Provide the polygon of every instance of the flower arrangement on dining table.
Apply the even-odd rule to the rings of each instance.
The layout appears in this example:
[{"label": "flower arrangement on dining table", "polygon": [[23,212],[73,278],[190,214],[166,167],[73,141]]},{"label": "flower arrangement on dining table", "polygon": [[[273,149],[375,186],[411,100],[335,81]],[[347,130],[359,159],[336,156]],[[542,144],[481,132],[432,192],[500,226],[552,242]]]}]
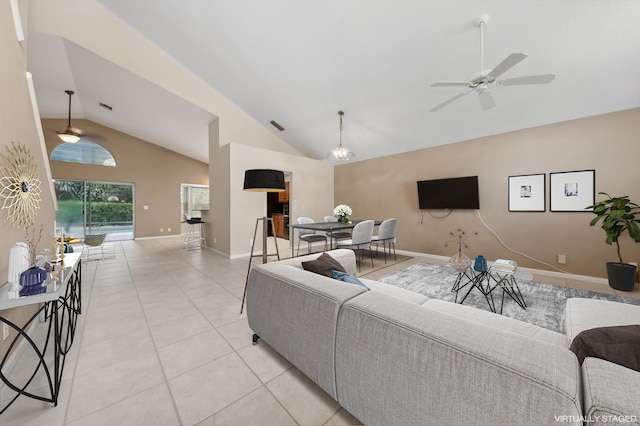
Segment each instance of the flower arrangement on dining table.
[{"label": "flower arrangement on dining table", "polygon": [[352,209],[347,205],[345,204],[341,204],[337,206],[336,206],[333,211],[334,215],[338,220],[338,222],[349,223],[349,217],[352,213]]}]

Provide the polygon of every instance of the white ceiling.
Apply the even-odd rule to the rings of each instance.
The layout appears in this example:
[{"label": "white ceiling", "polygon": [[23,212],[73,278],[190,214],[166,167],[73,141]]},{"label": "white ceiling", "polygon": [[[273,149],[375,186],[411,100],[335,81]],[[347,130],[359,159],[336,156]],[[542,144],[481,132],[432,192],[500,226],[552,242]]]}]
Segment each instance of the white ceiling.
[{"label": "white ceiling", "polygon": [[[135,0],[98,0],[109,9],[304,155],[320,159],[338,143],[338,110],[345,111],[343,143],[355,152],[357,161],[526,128],[632,108],[640,106],[640,0],[522,0],[518,1],[386,0]],[[28,67],[33,75],[42,118],[67,118],[67,89],[76,89],[72,118],[85,118],[204,161],[208,161],[207,124],[216,117],[68,41],[38,35],[29,39]],[[497,107],[483,112],[474,92],[434,113],[428,110],[465,90],[429,86],[438,80],[466,80],[480,70],[480,29],[473,23],[482,15],[490,16],[484,32],[484,66],[491,69],[513,52],[525,52],[529,57],[504,74],[503,78],[552,73],[557,77],[549,85],[498,87],[492,90]],[[273,119],[287,129],[280,133],[268,123]],[[98,101],[113,106],[112,112],[99,107]]]}]

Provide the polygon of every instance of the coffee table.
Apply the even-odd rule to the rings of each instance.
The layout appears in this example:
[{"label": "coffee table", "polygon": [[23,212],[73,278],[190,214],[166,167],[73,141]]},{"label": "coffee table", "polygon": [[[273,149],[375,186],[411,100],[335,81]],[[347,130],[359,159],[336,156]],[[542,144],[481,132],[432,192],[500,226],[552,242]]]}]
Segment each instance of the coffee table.
[{"label": "coffee table", "polygon": [[[500,306],[500,314],[502,314],[504,304],[505,294],[517,303],[522,309],[526,309],[527,305],[523,295],[518,286],[517,279],[531,281],[533,277],[529,271],[518,268],[512,273],[500,271],[491,268],[492,262],[489,263],[487,271],[476,271],[471,267],[464,271],[458,273],[458,276],[451,291],[456,292],[455,302],[463,304],[466,299],[471,292],[476,289],[484,296],[488,304],[489,308],[493,313],[497,312],[493,292],[497,289],[502,291]],[[462,299],[458,302],[458,293],[465,288],[468,288]]]}]

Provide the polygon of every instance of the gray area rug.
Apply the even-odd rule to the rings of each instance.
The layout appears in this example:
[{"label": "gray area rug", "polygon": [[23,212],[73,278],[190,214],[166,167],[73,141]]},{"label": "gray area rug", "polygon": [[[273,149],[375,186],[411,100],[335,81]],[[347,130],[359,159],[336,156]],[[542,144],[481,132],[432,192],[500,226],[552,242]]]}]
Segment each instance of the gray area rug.
[{"label": "gray area rug", "polygon": [[[526,310],[517,305],[509,296],[505,296],[503,308],[503,315],[543,327],[564,334],[564,316],[566,300],[573,297],[600,299],[640,305],[640,300],[560,286],[539,282],[518,280],[518,284],[527,306]],[[385,276],[377,281],[393,285],[422,294],[430,298],[454,302],[457,294],[451,290],[458,274],[451,267],[424,263],[416,263],[404,269]],[[485,298],[478,290],[474,288],[463,304],[490,311],[489,307]],[[499,313],[502,294],[502,290],[496,290],[493,295],[497,310]],[[459,299],[463,298],[467,288],[459,292]]]}]

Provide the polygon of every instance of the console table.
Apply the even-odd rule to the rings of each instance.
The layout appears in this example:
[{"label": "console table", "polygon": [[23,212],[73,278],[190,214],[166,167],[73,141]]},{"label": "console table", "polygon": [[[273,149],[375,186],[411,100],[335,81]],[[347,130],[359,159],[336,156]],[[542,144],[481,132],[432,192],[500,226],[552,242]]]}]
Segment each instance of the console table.
[{"label": "console table", "polygon": [[[70,253],[65,255],[63,269],[59,271],[55,282],[48,273],[46,293],[15,298],[8,298],[9,284],[5,284],[0,290],[0,322],[17,332],[5,354],[0,353],[0,380],[17,394],[0,410],[0,416],[21,395],[57,405],[66,356],[73,344],[78,316],[81,312],[81,253]],[[6,370],[10,353],[20,351],[28,354],[29,350],[37,356],[34,371],[19,383],[12,382],[12,378],[8,376]],[[40,305],[36,312],[22,325],[15,324],[2,315],[8,310],[31,305]],[[35,388],[42,385],[35,385],[34,379],[38,380],[46,377],[47,386],[43,394],[35,394]],[[47,329],[34,334],[34,330],[43,326]],[[46,334],[46,337],[38,337]]]}]

